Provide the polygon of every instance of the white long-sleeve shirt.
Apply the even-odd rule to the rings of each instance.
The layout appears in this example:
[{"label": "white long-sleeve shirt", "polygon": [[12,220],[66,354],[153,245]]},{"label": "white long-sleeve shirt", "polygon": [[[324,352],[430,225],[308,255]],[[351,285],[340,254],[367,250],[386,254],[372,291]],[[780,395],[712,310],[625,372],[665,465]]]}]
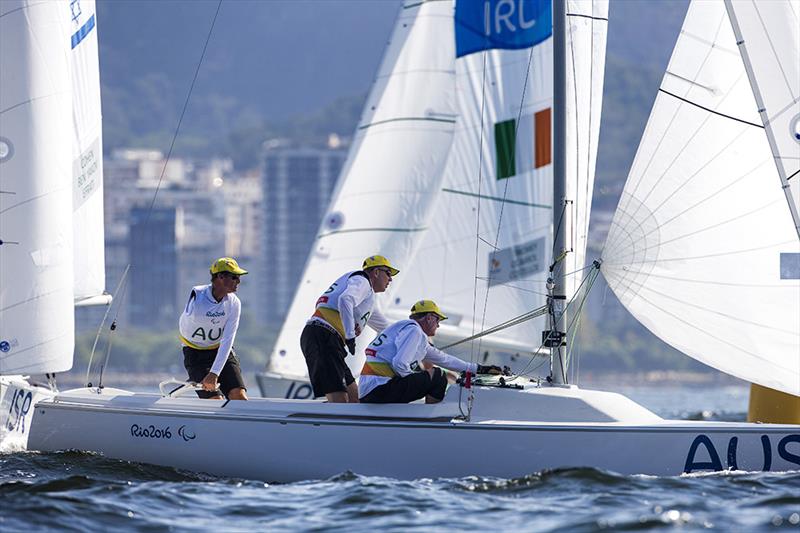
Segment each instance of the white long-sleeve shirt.
[{"label": "white long-sleeve shirt", "polygon": [[201,350],[219,349],[210,371],[219,376],[232,348],[238,328],[241,310],[241,303],[238,297],[233,293],[228,294],[218,302],[213,298],[211,284],[201,286],[197,286],[193,288],[179,321],[180,338],[184,345]]},{"label": "white long-sleeve shirt", "polygon": [[335,328],[344,340],[356,337],[355,327],[358,323],[360,333],[368,325],[378,333],[388,326],[389,322],[385,317],[375,306],[375,294],[367,278],[360,272],[347,272],[339,278],[318,298],[314,315],[310,321],[322,321]]},{"label": "white long-sleeve shirt", "polygon": [[403,320],[393,324],[380,333],[370,344],[366,350],[366,361],[359,380],[359,396],[363,397],[377,387],[387,382],[394,376],[407,376],[421,368],[422,363],[430,363],[451,370],[459,372],[467,370],[477,372],[477,364],[467,362],[446,353],[433,346],[419,324],[413,320]]}]

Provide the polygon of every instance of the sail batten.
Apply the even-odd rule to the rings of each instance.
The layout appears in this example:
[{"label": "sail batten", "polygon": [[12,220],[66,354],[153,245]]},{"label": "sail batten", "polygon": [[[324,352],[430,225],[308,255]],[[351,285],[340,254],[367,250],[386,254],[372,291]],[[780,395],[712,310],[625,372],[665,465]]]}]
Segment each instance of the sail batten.
[{"label": "sail batten", "polygon": [[729,51],[736,50],[737,39],[724,3],[692,1],[612,222],[603,253],[603,273],[620,301],[635,317],[662,340],[691,357],[730,375],[791,394],[800,395],[800,280],[783,274],[784,256],[800,252],[800,243],[768,133],[742,57]]}]

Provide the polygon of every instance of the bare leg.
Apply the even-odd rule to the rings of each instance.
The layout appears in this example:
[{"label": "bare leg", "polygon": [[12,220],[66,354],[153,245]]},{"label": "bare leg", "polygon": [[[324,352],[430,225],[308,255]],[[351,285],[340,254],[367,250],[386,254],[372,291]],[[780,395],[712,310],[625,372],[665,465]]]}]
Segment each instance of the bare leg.
[{"label": "bare leg", "polygon": [[246,395],[246,390],[240,387],[238,387],[231,390],[228,395],[228,400],[248,400],[247,393]]},{"label": "bare leg", "polygon": [[326,398],[329,403],[347,403],[348,399],[348,393],[343,391],[336,391],[338,392],[327,393]]},{"label": "bare leg", "polygon": [[359,395],[357,382],[354,382],[347,386],[348,403],[359,403]]}]

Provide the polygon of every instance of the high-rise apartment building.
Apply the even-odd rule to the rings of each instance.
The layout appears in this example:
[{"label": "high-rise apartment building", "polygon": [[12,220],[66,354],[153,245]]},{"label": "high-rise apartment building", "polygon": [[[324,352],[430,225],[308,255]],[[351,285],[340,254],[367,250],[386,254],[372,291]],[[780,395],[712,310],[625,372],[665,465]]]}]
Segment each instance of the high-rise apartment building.
[{"label": "high-rise apartment building", "polygon": [[345,160],[347,151],[343,149],[293,148],[282,146],[270,146],[268,142],[264,154],[263,177],[264,263],[259,271],[264,280],[263,287],[264,312],[268,320],[275,323],[282,322],[287,312],[322,218],[327,208],[334,187]]},{"label": "high-rise apartment building", "polygon": [[127,290],[127,297],[129,304],[129,315],[131,324],[138,327],[161,328],[165,324],[175,325],[178,315],[175,288],[177,284],[176,223],[176,209],[172,207],[159,207],[151,209],[144,207],[131,209],[128,246],[131,265],[130,278]]}]

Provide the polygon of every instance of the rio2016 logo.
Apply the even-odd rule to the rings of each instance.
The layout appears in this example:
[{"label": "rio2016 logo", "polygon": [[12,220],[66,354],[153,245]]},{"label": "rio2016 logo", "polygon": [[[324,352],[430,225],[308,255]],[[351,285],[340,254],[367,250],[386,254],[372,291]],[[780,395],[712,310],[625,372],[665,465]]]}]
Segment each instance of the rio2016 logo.
[{"label": "rio2016 logo", "polygon": [[[133,424],[130,428],[131,436],[138,438],[161,439],[171,440],[174,437],[170,426],[158,427],[152,424],[145,426],[141,426],[138,424]],[[184,424],[177,429],[177,436],[186,442],[196,439],[196,434],[185,426]]]}]

